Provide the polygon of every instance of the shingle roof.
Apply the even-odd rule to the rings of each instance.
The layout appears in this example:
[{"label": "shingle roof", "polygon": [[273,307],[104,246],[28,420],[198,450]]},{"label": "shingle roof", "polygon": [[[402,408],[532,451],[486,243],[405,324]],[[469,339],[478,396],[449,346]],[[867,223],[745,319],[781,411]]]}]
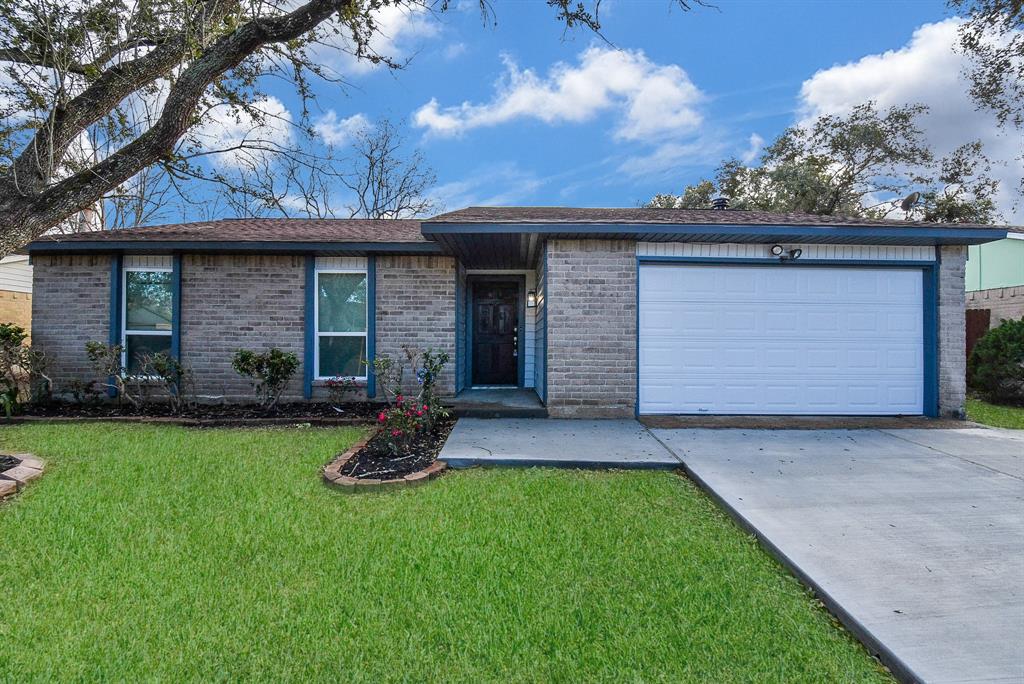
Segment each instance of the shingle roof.
[{"label": "shingle roof", "polygon": [[[519,224],[542,223],[590,224],[662,224],[685,225],[755,225],[778,226],[920,227],[941,225],[915,221],[893,220],[876,220],[836,216],[742,210],[626,208],[523,207],[470,207],[427,219],[423,223],[496,223]],[[956,224],[955,228],[976,228],[990,230],[995,226],[971,224]]]},{"label": "shingle roof", "polygon": [[247,219],[225,219],[213,221],[165,225],[42,237],[36,242],[104,242],[149,241],[230,242],[280,242],[425,243],[418,220],[323,219],[251,218]]}]

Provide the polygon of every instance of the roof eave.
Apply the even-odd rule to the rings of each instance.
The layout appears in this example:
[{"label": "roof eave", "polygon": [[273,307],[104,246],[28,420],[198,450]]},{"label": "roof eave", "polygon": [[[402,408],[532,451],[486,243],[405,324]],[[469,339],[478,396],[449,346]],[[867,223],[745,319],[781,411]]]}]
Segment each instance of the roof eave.
[{"label": "roof eave", "polygon": [[767,240],[811,242],[821,243],[833,240],[847,244],[868,243],[879,241],[894,244],[904,240],[907,245],[973,245],[1006,238],[1009,231],[1003,228],[967,228],[954,225],[912,226],[832,226],[733,224],[598,223],[437,223],[426,221],[421,226],[424,236],[430,240],[442,235],[535,234],[545,236],[567,236],[587,238],[628,237],[653,241],[696,241],[712,236],[719,242],[724,238],[733,238],[737,242],[763,242]]},{"label": "roof eave", "polygon": [[294,241],[197,241],[145,239],[141,240],[98,240],[94,241],[76,240],[63,241],[43,240],[30,243],[27,248],[30,254],[104,253],[119,252],[169,253],[179,252],[200,253],[257,253],[290,254],[326,253],[335,254],[397,254],[434,255],[443,253],[441,246],[434,242],[349,242],[327,241],[316,242]]}]

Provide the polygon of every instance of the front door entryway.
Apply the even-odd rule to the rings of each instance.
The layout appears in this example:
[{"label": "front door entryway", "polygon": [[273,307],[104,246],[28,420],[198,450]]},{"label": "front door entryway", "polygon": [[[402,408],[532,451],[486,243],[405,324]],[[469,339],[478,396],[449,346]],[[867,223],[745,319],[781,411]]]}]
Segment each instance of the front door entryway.
[{"label": "front door entryway", "polygon": [[473,284],[472,297],[472,385],[479,386],[518,385],[518,339],[519,285],[514,282],[498,282],[478,281]]}]

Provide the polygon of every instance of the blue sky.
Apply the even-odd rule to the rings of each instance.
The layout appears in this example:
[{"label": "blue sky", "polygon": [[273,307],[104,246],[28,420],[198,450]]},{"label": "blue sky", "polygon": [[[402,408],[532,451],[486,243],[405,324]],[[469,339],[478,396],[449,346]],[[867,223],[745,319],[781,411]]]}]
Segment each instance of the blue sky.
[{"label": "blue sky", "polygon": [[[543,1],[493,1],[497,26],[484,26],[474,1],[438,17],[413,12],[386,19],[381,51],[412,61],[402,71],[363,67],[324,52],[324,58],[352,84],[343,92],[334,86],[318,85],[316,120],[322,132],[344,146],[347,125],[382,116],[407,122],[410,142],[420,148],[439,177],[434,196],[450,210],[469,204],[514,204],[598,206],[633,206],[659,192],[675,192],[711,173],[724,156],[754,156],[761,141],[771,141],[787,126],[820,113],[841,112],[870,97],[883,105],[921,101],[933,108],[923,128],[939,153],[974,138],[984,139],[989,155],[1008,163],[997,170],[1010,184],[1022,174],[1011,137],[997,130],[988,114],[975,112],[960,74],[961,58],[951,50],[956,26],[943,1],[718,1],[719,10],[701,8],[685,13],[668,0],[605,0],[601,17],[610,45],[582,30],[566,36]],[[286,92],[273,92],[288,110],[298,105]]]}]

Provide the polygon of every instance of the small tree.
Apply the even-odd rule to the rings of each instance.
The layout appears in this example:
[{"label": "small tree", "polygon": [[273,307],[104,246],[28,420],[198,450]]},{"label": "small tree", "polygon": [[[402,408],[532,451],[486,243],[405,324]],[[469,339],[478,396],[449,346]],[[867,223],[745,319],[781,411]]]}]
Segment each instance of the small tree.
[{"label": "small tree", "polygon": [[95,341],[88,341],[85,345],[86,354],[94,369],[101,378],[97,383],[100,386],[113,389],[119,401],[126,400],[135,408],[141,407],[142,402],[141,394],[135,397],[129,389],[127,368],[123,365],[123,346],[118,344],[111,345]]},{"label": "small tree", "polygon": [[984,335],[975,346],[970,357],[968,376],[973,387],[982,392],[993,401],[1001,403],[1024,403],[1024,317],[1020,320],[1007,320]]},{"label": "small tree", "polygon": [[43,392],[49,388],[49,380],[44,373],[45,359],[42,353],[25,344],[27,333],[21,326],[4,322],[0,327],[0,405],[8,418],[25,403],[36,399]]},{"label": "small tree", "polygon": [[192,374],[190,369],[183,366],[179,361],[164,353],[155,353],[139,355],[140,374],[160,386],[166,395],[172,413],[178,414],[191,403],[192,394]]},{"label": "small tree", "polygon": [[277,403],[287,384],[298,368],[299,362],[297,355],[291,352],[285,352],[275,347],[262,354],[253,351],[240,349],[236,351],[232,361],[232,366],[237,373],[248,378],[255,392],[257,403],[266,410],[273,408]]}]

